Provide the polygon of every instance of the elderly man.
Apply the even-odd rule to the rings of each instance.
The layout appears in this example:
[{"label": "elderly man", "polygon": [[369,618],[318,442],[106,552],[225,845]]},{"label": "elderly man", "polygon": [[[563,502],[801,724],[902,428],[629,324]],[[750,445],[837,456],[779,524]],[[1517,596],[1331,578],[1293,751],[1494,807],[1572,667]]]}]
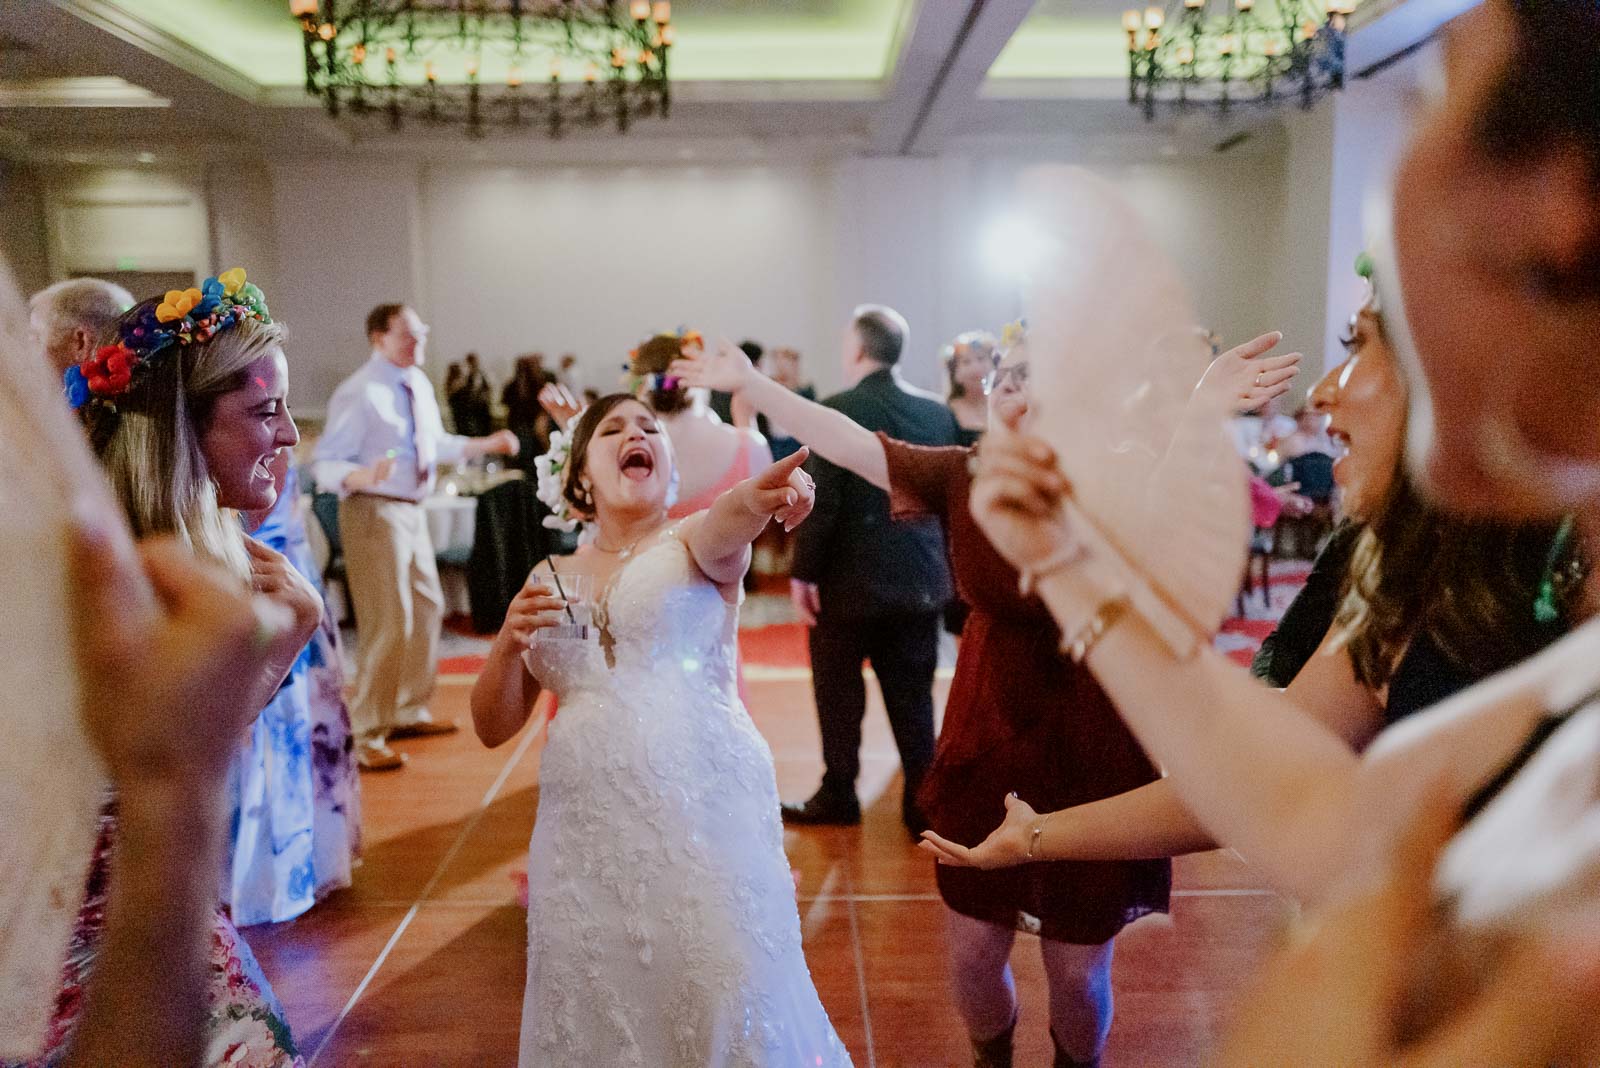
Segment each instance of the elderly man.
[{"label": "elderly man", "polygon": [[35,344],[57,370],[62,372],[92,355],[108,327],[135,303],[130,293],[116,284],[93,278],[78,278],[55,283],[35,294],[30,301],[30,330]]},{"label": "elderly man", "polygon": [[431,382],[422,370],[428,328],[413,309],[401,304],[383,304],[372,310],[365,325],[372,352],[367,362],[340,385],[329,402],[326,428],[315,449],[314,476],[322,489],[340,494],[339,523],[349,585],[360,631],[358,674],[351,718],[358,738],[357,763],[365,770],[395,769],[405,760],[387,745],[391,739],[448,733],[457,729],[453,722],[434,720],[426,706],[434,688],[443,599],[423,503],[433,487],[438,463],[458,463],[491,453],[516,454],[519,441],[509,430],[471,438],[445,432]]}]

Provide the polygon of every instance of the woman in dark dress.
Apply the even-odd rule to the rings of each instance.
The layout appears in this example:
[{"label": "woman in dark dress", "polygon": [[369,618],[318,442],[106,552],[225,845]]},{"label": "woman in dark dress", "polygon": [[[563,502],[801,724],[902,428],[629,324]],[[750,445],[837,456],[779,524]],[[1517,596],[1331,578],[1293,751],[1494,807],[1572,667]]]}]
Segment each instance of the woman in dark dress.
[{"label": "woman in dark dress", "polygon": [[549,435],[556,425],[540,403],[539,394],[544,387],[556,381],[555,376],[545,369],[541,354],[520,356],[515,360],[513,376],[503,387],[501,401],[506,410],[506,425],[517,437],[521,445],[518,462],[531,466],[532,459],[548,451]]},{"label": "woman in dark dress", "polygon": [[970,331],[955,338],[940,354],[947,378],[947,404],[957,421],[959,444],[965,447],[975,446],[983,434],[988,418],[988,407],[984,384],[999,363],[1000,344],[992,335],[981,331]]},{"label": "woman in dark dress", "polygon": [[[1407,417],[1399,367],[1373,300],[1356,315],[1345,341],[1350,359],[1324,377],[1311,394],[1312,405],[1330,419],[1330,432],[1348,446],[1337,470],[1348,520],[1330,539],[1303,588],[1255,659],[1254,672],[1333,729],[1355,749],[1362,749],[1386,727],[1534,654],[1568,632],[1569,602],[1581,584],[1582,571],[1574,547],[1556,523],[1509,524],[1453,518],[1427,505],[1410,485],[1401,455]],[[1041,816],[1025,799],[1011,799],[1002,826],[974,850],[934,838],[927,844],[944,864],[992,869],[1024,864],[1031,844],[1037,859],[1106,859],[1171,855],[1214,848],[1215,843],[1185,809],[1168,779],[1125,795],[1050,815],[1036,844],[1032,841]]]},{"label": "woman in dark dress", "polygon": [[[1009,789],[1048,806],[1083,804],[1153,782],[1158,776],[1093,680],[1060,654],[1061,634],[1039,601],[1019,594],[1019,574],[997,555],[973,523],[968,507],[970,448],[920,448],[869,432],[834,410],[801,399],[759,374],[736,348],[726,344],[706,356],[675,365],[672,372],[692,383],[739,394],[821,455],[890,493],[895,515],[940,517],[958,591],[973,608],[957,661],[936,754],[918,799],[931,825],[946,837],[976,843],[1002,818],[1002,798]],[[1000,873],[940,867],[937,882],[944,902],[957,1005],[972,1040],[978,1066],[1009,1065],[1018,1007],[1008,958],[1018,929],[1038,934],[1050,993],[1051,1030],[1058,1065],[1097,1064],[1110,1026],[1112,940],[1124,925],[1147,913],[1167,909],[1170,863],[1164,859],[1046,864]],[[1020,337],[987,380],[990,419],[1015,427],[1027,417],[1027,351]]]}]

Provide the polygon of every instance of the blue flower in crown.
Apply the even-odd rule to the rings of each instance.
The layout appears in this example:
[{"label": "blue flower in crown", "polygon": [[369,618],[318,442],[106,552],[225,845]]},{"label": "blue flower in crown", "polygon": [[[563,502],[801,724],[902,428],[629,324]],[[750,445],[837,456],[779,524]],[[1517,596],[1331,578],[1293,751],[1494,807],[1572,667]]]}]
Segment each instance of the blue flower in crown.
[{"label": "blue flower in crown", "polygon": [[66,398],[71,408],[77,410],[90,400],[90,390],[86,377],[77,365],[72,365],[64,373],[63,379]]}]

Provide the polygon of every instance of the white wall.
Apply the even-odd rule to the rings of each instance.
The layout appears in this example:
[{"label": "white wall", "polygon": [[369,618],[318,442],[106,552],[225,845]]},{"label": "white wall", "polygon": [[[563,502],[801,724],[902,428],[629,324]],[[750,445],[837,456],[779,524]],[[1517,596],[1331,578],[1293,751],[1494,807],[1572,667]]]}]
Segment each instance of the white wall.
[{"label": "white wall", "polygon": [[1356,82],[1335,100],[1332,109],[1331,185],[1332,201],[1326,227],[1328,255],[1326,337],[1330,353],[1338,353],[1338,340],[1365,291],[1365,284],[1354,275],[1355,258],[1366,248],[1365,217],[1369,198],[1384,195],[1413,123],[1423,104],[1418,80],[1430,54],[1424,53],[1374,79]]},{"label": "white wall", "polygon": [[[861,302],[888,302],[907,315],[913,331],[904,369],[918,385],[940,387],[936,351],[950,335],[977,327],[995,329],[1020,311],[1015,281],[993,274],[980,253],[985,227],[1006,210],[1025,157],[947,156],[928,159],[856,159],[790,165],[504,168],[468,164],[334,160],[278,161],[267,167],[217,166],[203,174],[148,179],[204,191],[198,270],[245,265],[290,331],[294,402],[314,414],[335,386],[366,354],[361,325],[370,306],[389,299],[415,303],[432,326],[431,372],[475,349],[498,380],[522,351],[576,352],[595,386],[614,382],[627,350],[649,332],[681,325],[800,347],[810,373],[825,391],[837,387],[839,336],[851,308]],[[1328,254],[1314,248],[1318,213],[1295,214],[1297,176],[1318,172],[1321,137],[1299,150],[1268,141],[1254,150],[1146,165],[1099,168],[1128,191],[1189,280],[1204,323],[1235,342],[1282,323],[1294,335],[1321,330],[1324,269],[1306,268],[1299,277],[1293,315],[1285,319],[1284,247],[1326,266]],[[98,224],[110,232],[122,216],[105,213]],[[60,173],[47,173],[46,189],[62,185]]]}]

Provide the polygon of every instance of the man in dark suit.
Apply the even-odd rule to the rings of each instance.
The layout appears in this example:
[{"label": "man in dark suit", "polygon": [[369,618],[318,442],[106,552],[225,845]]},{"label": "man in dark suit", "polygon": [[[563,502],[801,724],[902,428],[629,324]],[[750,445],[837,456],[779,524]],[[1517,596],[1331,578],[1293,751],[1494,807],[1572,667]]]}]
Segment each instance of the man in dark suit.
[{"label": "man in dark suit", "polygon": [[[821,787],[808,802],[783,807],[785,822],[803,824],[855,824],[861,817],[855,789],[866,697],[862,666],[869,660],[877,677],[906,776],[901,815],[914,836],[926,827],[914,799],[932,758],[935,741],[932,692],[942,612],[954,594],[941,530],[937,521],[891,522],[889,496],[862,479],[816,457],[810,464],[817,486],[817,508],[797,533],[791,593],[802,619],[810,625],[810,654],[825,766]],[[907,323],[896,311],[880,305],[857,308],[844,340],[844,380],[853,387],[823,402],[862,426],[911,443],[934,446],[956,444],[957,425],[949,409],[937,399],[904,383],[895,370],[907,340]]]}]

